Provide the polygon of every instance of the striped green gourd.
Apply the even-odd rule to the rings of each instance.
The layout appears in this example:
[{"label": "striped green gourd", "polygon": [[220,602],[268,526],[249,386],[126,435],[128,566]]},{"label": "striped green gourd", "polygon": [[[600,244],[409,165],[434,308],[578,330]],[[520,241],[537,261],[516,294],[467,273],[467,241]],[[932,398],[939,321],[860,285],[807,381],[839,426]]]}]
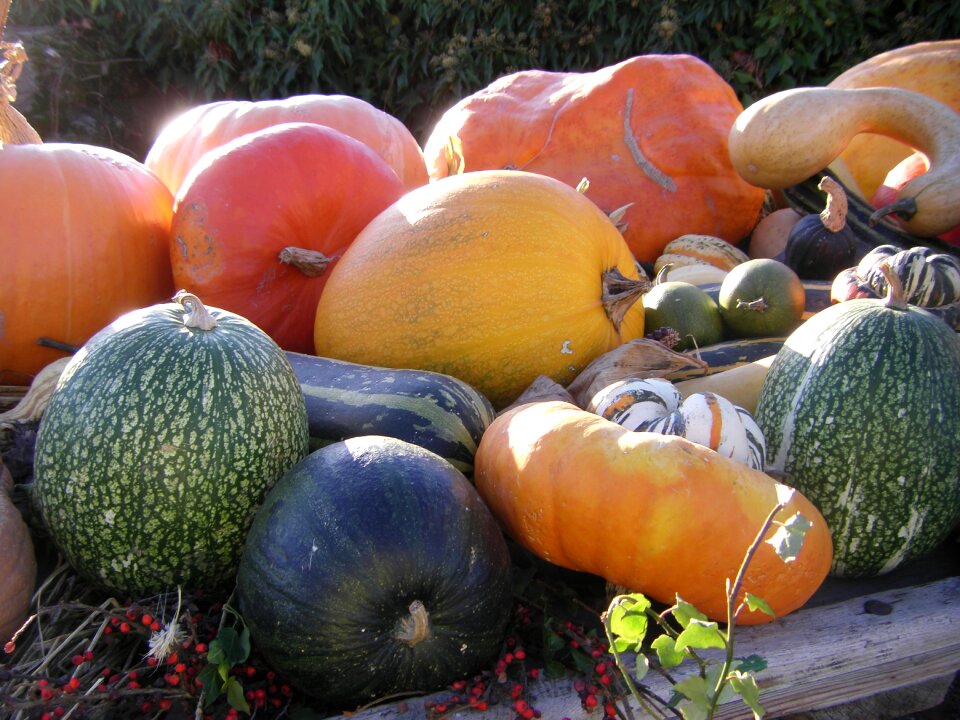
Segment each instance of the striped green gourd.
[{"label": "striped green gourd", "polygon": [[924,555],[941,543],[960,517],[960,339],[945,323],[925,310],[904,304],[900,281],[889,267],[884,267],[891,292],[886,299],[857,299],[839,303],[813,316],[790,335],[770,367],[760,393],[756,417],[767,441],[767,468],[798,489],[818,507],[830,527],[834,543],[833,575],[850,577],[879,575]]},{"label": "striped green gourd", "polygon": [[311,450],[348,438],[364,435],[383,435],[407,441],[436,453],[467,475],[472,474],[474,457],[483,432],[496,415],[489,400],[472,386],[449,375],[425,370],[385,368],[287,351],[286,355],[300,384],[307,410]]},{"label": "striped green gourd", "polygon": [[282,350],[261,330],[237,314],[204,306],[195,296],[181,293],[172,302],[131,311],[100,331],[77,352],[64,370],[38,430],[33,499],[56,546],[81,575],[111,590],[137,596],[183,587],[212,588],[232,581],[247,530],[268,489],[308,451],[306,413],[299,386]]}]

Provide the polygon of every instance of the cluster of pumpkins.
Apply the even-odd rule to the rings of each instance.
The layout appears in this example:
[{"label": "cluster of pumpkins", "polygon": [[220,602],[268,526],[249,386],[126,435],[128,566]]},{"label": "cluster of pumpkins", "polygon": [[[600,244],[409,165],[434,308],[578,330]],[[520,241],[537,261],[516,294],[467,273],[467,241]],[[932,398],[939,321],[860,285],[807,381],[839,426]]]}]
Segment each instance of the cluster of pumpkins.
[{"label": "cluster of pumpkins", "polygon": [[[422,147],[400,122],[357,98],[315,95],[259,102],[226,101],[197,106],[166,126],[143,163],[103,148],[53,143],[5,144],[0,150],[6,277],[0,292],[0,369],[5,381],[27,380],[69,348],[79,349],[60,378],[38,436],[35,500],[65,556],[94,581],[123,592],[154,592],[171,584],[238,581],[240,607],[268,658],[300,685],[330,702],[350,703],[395,690],[436,686],[478,667],[495,652],[510,610],[509,555],[500,530],[548,561],[601,576],[669,604],[679,595],[716,620],[726,620],[725,585],[773,507],[781,524],[800,513],[810,524],[801,553],[787,564],[768,543],[756,552],[743,585],[780,615],[802,607],[831,570],[856,575],[886,571],[938,544],[960,517],[960,345],[948,324],[905,303],[922,278],[878,268],[882,300],[868,300],[856,324],[826,311],[801,322],[804,304],[800,250],[789,250],[791,219],[764,249],[723,266],[715,332],[692,343],[790,331],[749,411],[714,392],[684,398],[663,378],[608,389],[583,407],[561,400],[514,404],[542,375],[566,387],[594,360],[698,312],[688,298],[673,311],[653,301],[670,283],[671,250],[727,258],[754,230],[770,192],[796,185],[843,159],[851,187],[866,185],[867,167],[841,155],[864,128],[925,143],[923,171],[904,180],[893,203],[900,229],[926,239],[960,226],[960,115],[917,89],[876,88],[878,74],[911,82],[934,76],[928,56],[947,51],[956,74],[960,46],[913,46],[871,60],[831,86],[780,92],[744,110],[729,85],[705,63],[690,56],[639,56],[591,73],[518,72],[451,107]],[[312,450],[304,386],[290,367],[290,353],[452,377],[478,391],[487,418],[468,474],[414,444],[373,433]],[[836,431],[857,407],[857,429],[885,449],[896,436],[904,463],[921,461],[927,489],[913,490],[905,519],[893,504],[875,509],[870,527],[888,513],[891,535],[908,539],[865,555],[866,521],[851,519],[862,498],[852,478],[821,483],[845,501],[831,503],[815,492],[790,492],[767,471],[782,471],[792,485],[802,466],[849,464],[853,440]],[[858,454],[855,464],[872,482],[909,485],[917,470]],[[770,318],[757,325],[748,285],[762,283],[778,298]],[[388,641],[400,659],[372,678],[365,671]],[[894,62],[901,54],[918,57],[913,76]],[[770,616],[744,609],[739,622],[764,623]],[[864,371],[862,341],[879,361]],[[361,386],[335,391],[347,406]],[[407,423],[437,424],[426,412]],[[817,233],[835,232],[816,214]],[[960,285],[951,265],[943,283]]]}]

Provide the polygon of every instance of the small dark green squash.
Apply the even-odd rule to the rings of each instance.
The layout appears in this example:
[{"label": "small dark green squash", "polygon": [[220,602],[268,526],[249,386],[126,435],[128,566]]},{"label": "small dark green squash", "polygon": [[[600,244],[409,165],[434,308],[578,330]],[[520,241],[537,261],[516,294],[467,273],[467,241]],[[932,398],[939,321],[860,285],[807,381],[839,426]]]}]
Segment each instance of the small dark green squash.
[{"label": "small dark green squash", "polygon": [[342,709],[396,692],[426,692],[487,668],[499,650],[512,604],[510,556],[500,528],[467,477],[437,455],[409,442],[382,436],[363,436],[328,445],[310,454],[282,478],[267,497],[249,532],[237,576],[237,601],[254,642],[274,670],[330,708]]},{"label": "small dark green squash", "polygon": [[446,374],[416,369],[397,369],[377,367],[287,351],[287,356],[300,384],[307,410],[311,450],[351,437],[366,435],[385,435],[413,443],[439,454],[468,476],[472,473],[474,457],[482,435],[496,414],[489,400],[472,386]]},{"label": "small dark green squash", "polygon": [[824,176],[819,186],[827,195],[826,205],[820,214],[806,214],[791,228],[783,255],[776,257],[795,271],[800,278],[819,280],[833,279],[836,274],[855,262],[857,250],[857,235],[846,223],[847,199],[842,187],[828,176]]},{"label": "small dark green squash", "polygon": [[63,371],[38,429],[32,500],[58,549],[82,576],[113,591],[139,597],[184,587],[191,590],[227,587],[233,580],[247,530],[268,489],[308,452],[306,412],[298,384],[284,353],[262,330],[236,314],[203,305],[194,295],[179,293],[174,301],[129,312],[96,334],[72,358]]},{"label": "small dark green squash", "polygon": [[834,545],[833,575],[855,577],[879,575],[921,557],[941,544],[960,517],[960,339],[945,323],[927,311],[904,303],[898,275],[883,265],[891,292],[885,300],[860,298],[838,303],[816,314],[791,334],[771,365],[759,395],[756,418],[767,441],[767,470],[780,474],[818,507],[831,529]]}]

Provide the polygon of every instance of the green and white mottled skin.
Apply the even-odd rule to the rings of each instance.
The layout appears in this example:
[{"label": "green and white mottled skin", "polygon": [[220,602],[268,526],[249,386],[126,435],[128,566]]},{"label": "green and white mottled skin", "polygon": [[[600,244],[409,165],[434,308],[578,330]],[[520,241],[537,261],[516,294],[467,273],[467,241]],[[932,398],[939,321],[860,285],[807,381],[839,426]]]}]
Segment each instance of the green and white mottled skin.
[{"label": "green and white mottled skin", "polygon": [[66,366],[40,426],[36,448],[34,499],[49,532],[63,555],[81,574],[114,591],[140,596],[176,588],[212,588],[232,581],[249,524],[269,488],[308,451],[306,412],[299,386],[281,349],[260,329],[238,315],[209,307],[218,326],[208,330],[184,326],[184,307],[173,302],[130,312],[96,334]]},{"label": "green and white mottled skin", "polygon": [[834,544],[833,575],[856,577],[882,574],[923,555],[939,545],[960,518],[960,339],[944,322],[920,308],[892,309],[881,300],[859,299],[840,303],[813,316],[790,336],[772,364],[759,396],[756,418],[767,440],[768,470],[778,472],[817,506],[830,526]]}]

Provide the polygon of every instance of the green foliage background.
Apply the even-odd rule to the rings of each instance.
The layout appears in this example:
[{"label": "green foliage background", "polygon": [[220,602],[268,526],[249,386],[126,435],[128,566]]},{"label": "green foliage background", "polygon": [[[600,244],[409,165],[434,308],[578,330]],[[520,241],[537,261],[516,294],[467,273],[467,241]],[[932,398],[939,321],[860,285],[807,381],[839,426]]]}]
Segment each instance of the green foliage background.
[{"label": "green foliage background", "polygon": [[34,80],[29,109],[17,103],[44,138],[103,143],[142,159],[163,121],[176,111],[196,102],[226,98],[255,99],[313,92],[359,96],[402,120],[422,143],[444,109],[504,74],[527,68],[574,71],[592,70],[643,53],[691,53],[707,61],[734,87],[744,104],[771,92],[799,85],[823,84],[848,67],[878,52],[919,41],[960,37],[960,3],[950,1],[780,0],[435,0],[14,0],[6,40],[23,40]]}]

